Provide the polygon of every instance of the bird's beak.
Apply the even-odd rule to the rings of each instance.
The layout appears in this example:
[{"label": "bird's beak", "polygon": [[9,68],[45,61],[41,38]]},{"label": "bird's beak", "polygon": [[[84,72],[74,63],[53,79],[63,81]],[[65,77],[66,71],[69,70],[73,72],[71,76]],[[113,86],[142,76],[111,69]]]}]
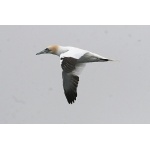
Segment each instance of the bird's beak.
[{"label": "bird's beak", "polygon": [[45,54],[46,52],[46,50],[44,50],[40,52],[35,55]]}]

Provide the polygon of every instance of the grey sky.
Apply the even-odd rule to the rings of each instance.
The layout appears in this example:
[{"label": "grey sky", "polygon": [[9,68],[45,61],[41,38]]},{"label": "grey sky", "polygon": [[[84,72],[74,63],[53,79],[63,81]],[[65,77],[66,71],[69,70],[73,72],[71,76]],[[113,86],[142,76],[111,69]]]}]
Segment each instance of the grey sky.
[{"label": "grey sky", "polygon": [[[150,73],[149,69],[150,61],[150,44],[149,40],[150,36],[150,26],[0,26],[0,111],[0,123],[150,123]],[[115,62],[95,63],[87,64],[81,75],[78,90],[78,96],[76,101],[73,105],[69,105],[65,97],[62,85],[62,71],[60,66],[59,57],[51,55],[44,55],[36,56],[35,54],[52,44],[59,44],[65,46],[73,46],[88,50],[109,58],[119,60]]]}]

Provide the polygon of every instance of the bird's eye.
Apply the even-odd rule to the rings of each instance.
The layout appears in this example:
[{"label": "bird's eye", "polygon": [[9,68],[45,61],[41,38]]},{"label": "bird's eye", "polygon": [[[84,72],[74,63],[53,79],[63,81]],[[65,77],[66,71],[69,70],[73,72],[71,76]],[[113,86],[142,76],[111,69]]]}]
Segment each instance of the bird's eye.
[{"label": "bird's eye", "polygon": [[51,51],[47,48],[45,50],[45,52],[49,53],[47,52]]}]

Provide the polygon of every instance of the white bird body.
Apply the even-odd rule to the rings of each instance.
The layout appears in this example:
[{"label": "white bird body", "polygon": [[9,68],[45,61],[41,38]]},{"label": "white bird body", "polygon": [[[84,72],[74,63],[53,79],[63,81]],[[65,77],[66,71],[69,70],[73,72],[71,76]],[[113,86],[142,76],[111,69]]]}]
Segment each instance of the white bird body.
[{"label": "white bird body", "polygon": [[69,50],[68,51],[64,53],[61,54],[60,57],[70,57],[71,56],[77,59],[78,59],[86,53],[89,51],[83,50],[78,48],[72,47],[66,46],[68,47],[64,47]]},{"label": "white bird body", "polygon": [[79,80],[79,78],[78,76],[80,72],[85,65],[85,63],[94,62],[98,62],[111,61],[111,60],[89,51],[73,47],[68,46],[64,47],[65,46],[52,45],[54,46],[50,46],[44,50],[38,53],[37,54],[37,55],[42,54],[51,54],[58,55],[60,58],[60,62],[63,72],[62,71],[63,82],[64,92],[69,104],[71,103],[71,104],[76,100],[77,94],[77,88]]}]

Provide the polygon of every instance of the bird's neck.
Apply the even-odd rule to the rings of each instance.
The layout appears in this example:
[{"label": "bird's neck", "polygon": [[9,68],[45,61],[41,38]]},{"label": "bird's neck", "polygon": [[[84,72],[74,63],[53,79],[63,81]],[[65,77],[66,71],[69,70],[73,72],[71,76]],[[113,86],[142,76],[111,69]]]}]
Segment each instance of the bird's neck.
[{"label": "bird's neck", "polygon": [[61,46],[59,46],[58,51],[57,49],[56,55],[59,56],[63,53],[67,52],[69,50],[65,47]]}]

